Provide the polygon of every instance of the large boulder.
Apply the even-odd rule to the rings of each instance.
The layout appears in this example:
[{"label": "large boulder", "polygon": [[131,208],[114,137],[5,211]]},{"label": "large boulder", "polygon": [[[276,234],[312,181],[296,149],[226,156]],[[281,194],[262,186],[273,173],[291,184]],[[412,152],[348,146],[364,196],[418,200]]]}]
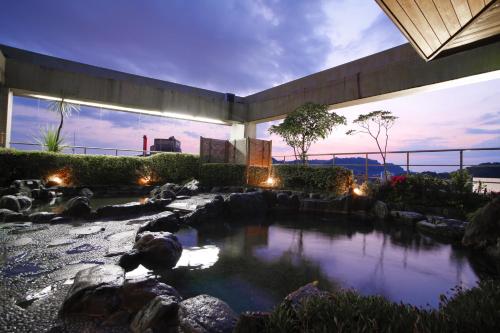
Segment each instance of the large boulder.
[{"label": "large boulder", "polygon": [[117,311],[120,306],[120,298],[118,294],[118,290],[122,285],[124,281],[124,272],[121,267],[113,265],[98,265],[78,272],[75,277],[74,282],[67,295],[60,310],[60,316],[64,318],[75,315],[79,315],[103,318],[108,317]]},{"label": "large boulder", "polygon": [[56,193],[54,191],[44,188],[38,188],[40,189],[35,189],[31,190],[31,197],[36,200],[50,200],[56,197]]},{"label": "large boulder", "polygon": [[250,217],[261,216],[266,214],[269,208],[262,192],[251,192],[249,193],[232,193],[229,197],[226,202],[231,216],[236,217]]},{"label": "large boulder", "polygon": [[467,246],[472,246],[478,248],[484,248],[493,246],[497,246],[500,235],[500,195],[493,200],[475,212],[466,228],[462,243]]},{"label": "large boulder", "polygon": [[209,202],[199,207],[194,211],[183,216],[182,219],[183,223],[191,226],[195,226],[200,225],[213,220],[223,217],[226,213],[226,205],[222,196],[217,195]]},{"label": "large boulder", "polygon": [[170,297],[177,302],[181,302],[181,297],[175,289],[153,278],[148,278],[133,280],[125,280],[123,268],[113,265],[102,265],[91,267],[78,272],[73,283],[61,308],[59,314],[63,322],[72,322],[75,318],[96,320],[110,326],[119,326],[128,325],[130,318],[132,318],[142,309],[158,296],[165,296]]},{"label": "large boulder", "polygon": [[142,233],[146,231],[156,232],[159,231],[164,231],[173,233],[179,231],[179,219],[177,214],[170,212],[166,211],[159,214],[155,215],[153,219],[141,225],[137,233]]},{"label": "large boulder", "polygon": [[66,204],[65,211],[64,209],[63,215],[78,218],[86,218],[90,216],[91,211],[90,202],[87,197],[79,196],[80,197],[75,197],[69,200]]},{"label": "large boulder", "polygon": [[21,206],[19,202],[17,197],[13,195],[5,195],[0,198],[0,208],[2,208],[10,210],[16,212],[20,212],[21,210]]},{"label": "large boulder", "polygon": [[134,333],[141,333],[145,332],[156,333],[175,333],[179,332],[178,328],[179,324],[178,316],[179,302],[177,298],[173,296],[166,296],[160,295],[151,300],[147,305],[136,314],[130,326],[130,330]]},{"label": "large boulder", "polygon": [[159,199],[175,199],[176,195],[176,191],[177,192],[182,188],[178,185],[173,183],[167,183],[163,185],[155,187],[150,193],[150,198]]},{"label": "large boulder", "polygon": [[119,263],[123,267],[128,271],[136,267],[141,264],[150,269],[169,269],[175,267],[182,253],[182,246],[176,236],[168,232],[151,232],[147,231],[137,235],[135,244],[132,251],[122,256]]},{"label": "large boulder", "polygon": [[184,332],[223,333],[232,333],[238,318],[236,314],[226,303],[219,299],[208,295],[200,295],[180,302],[179,313],[180,327]]},{"label": "large boulder", "polygon": [[199,193],[199,187],[200,185],[198,180],[194,179],[185,184],[176,192],[178,196],[179,195],[186,195],[191,196],[195,195]]},{"label": "large boulder", "polygon": [[428,219],[417,222],[416,226],[418,230],[422,232],[439,238],[444,239],[455,241],[459,241],[463,238],[466,227],[468,223],[466,222],[454,219],[445,219],[447,218],[433,216]]}]

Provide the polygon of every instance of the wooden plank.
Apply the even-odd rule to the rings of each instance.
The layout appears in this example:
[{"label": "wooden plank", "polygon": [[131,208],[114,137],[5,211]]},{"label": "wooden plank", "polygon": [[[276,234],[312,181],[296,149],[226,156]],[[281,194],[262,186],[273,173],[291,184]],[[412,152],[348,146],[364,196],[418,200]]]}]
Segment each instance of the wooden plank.
[{"label": "wooden plank", "polygon": [[410,19],[414,24],[420,32],[431,48],[434,50],[438,49],[441,45],[440,41],[422,13],[417,5],[414,0],[398,0],[398,1],[403,9],[407,14]]},{"label": "wooden plank", "polygon": [[450,35],[454,35],[461,27],[460,23],[452,5],[451,0],[433,0],[434,3],[450,34]]},{"label": "wooden plank", "polygon": [[397,18],[397,19],[401,25],[406,31],[409,37],[413,40],[415,45],[421,50],[424,55],[428,57],[432,54],[433,50],[424,38],[411,20],[398,2],[397,0],[386,0],[385,3],[388,10],[392,12],[393,16]]},{"label": "wooden plank", "polygon": [[475,16],[484,8],[485,4],[483,0],[468,0],[469,7],[471,12],[472,16]]},{"label": "wooden plank", "polygon": [[452,4],[457,16],[460,23],[462,27],[466,25],[472,18],[472,16],[467,0],[451,0]]},{"label": "wooden plank", "polygon": [[445,24],[432,0],[415,0],[418,6],[427,20],[429,22],[438,38],[441,43],[445,43],[449,39],[451,35],[448,30]]}]

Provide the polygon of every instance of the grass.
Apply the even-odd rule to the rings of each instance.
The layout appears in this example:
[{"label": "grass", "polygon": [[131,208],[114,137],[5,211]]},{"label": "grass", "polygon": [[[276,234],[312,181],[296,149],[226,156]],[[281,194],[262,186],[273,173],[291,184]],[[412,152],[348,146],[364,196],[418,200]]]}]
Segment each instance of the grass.
[{"label": "grass", "polygon": [[289,333],[300,332],[316,333],[325,332],[500,332],[500,281],[487,281],[481,283],[476,287],[468,290],[456,289],[453,297],[449,298],[442,296],[440,305],[438,309],[425,309],[405,304],[391,302],[380,296],[362,296],[351,290],[347,290],[331,293],[327,296],[306,298],[298,309],[293,309],[290,303],[285,301],[276,307],[267,321],[265,332],[285,332]]}]

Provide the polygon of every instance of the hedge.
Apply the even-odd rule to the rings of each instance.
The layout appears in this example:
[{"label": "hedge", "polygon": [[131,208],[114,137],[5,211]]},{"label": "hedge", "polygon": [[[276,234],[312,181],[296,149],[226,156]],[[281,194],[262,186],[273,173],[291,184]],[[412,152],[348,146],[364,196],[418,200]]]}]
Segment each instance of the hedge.
[{"label": "hedge", "polygon": [[[350,170],[340,167],[319,167],[288,165],[278,165],[273,167],[270,175],[267,168],[249,167],[249,185],[261,185],[266,181],[269,175],[275,179],[277,188],[299,190],[327,192],[338,195],[347,191],[353,185],[353,176]],[[203,185],[208,187],[221,186],[244,186],[246,183],[245,165],[236,165],[217,163],[210,163],[208,164],[202,164],[200,171],[200,181]]]},{"label": "hedge", "polygon": [[181,182],[193,178],[199,178],[199,158],[193,155],[185,154],[162,153],[147,157],[135,157],[95,155],[76,155],[46,152],[31,152],[6,149],[0,149],[0,184],[6,186],[16,179],[44,179],[53,173],[69,173],[69,180],[72,185],[108,185],[135,184],[141,176],[150,176],[153,181],[158,183],[171,182]]},{"label": "hedge", "polygon": [[[76,155],[36,151],[21,151],[9,149],[0,149],[0,186],[6,186],[16,179],[45,179],[52,174],[67,174],[66,182],[72,185],[121,185],[137,183],[140,177],[149,176],[152,183],[160,183],[171,182],[180,183],[193,178],[199,179],[202,185],[207,187],[224,186],[246,186],[246,167],[242,165],[209,163],[200,165],[199,156],[187,154],[165,153],[156,154],[149,157],[138,157],[95,155]],[[272,167],[271,174],[267,168],[249,167],[249,184],[255,186],[263,184],[270,174],[277,181],[275,185],[278,188],[313,191],[328,192],[338,194],[345,192],[352,184],[353,180],[351,171],[341,167],[319,167],[288,165],[280,165]]]}]

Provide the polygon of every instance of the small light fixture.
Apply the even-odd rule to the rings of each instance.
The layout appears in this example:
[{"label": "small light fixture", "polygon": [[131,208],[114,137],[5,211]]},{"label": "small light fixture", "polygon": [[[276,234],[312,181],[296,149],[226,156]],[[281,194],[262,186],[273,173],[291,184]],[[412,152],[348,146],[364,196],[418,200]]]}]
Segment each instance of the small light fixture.
[{"label": "small light fixture", "polygon": [[59,185],[63,185],[64,182],[62,178],[57,175],[49,175],[51,176],[47,177],[47,181],[55,184],[59,186]]},{"label": "small light fixture", "polygon": [[138,181],[140,185],[148,185],[150,183],[151,179],[151,177],[149,176],[142,176],[144,177],[140,177]]},{"label": "small light fixture", "polygon": [[274,178],[272,177],[268,177],[266,181],[266,185],[269,186],[273,186],[275,182]]},{"label": "small light fixture", "polygon": [[362,196],[365,194],[363,192],[360,188],[356,187],[353,190],[353,192],[355,195]]}]

